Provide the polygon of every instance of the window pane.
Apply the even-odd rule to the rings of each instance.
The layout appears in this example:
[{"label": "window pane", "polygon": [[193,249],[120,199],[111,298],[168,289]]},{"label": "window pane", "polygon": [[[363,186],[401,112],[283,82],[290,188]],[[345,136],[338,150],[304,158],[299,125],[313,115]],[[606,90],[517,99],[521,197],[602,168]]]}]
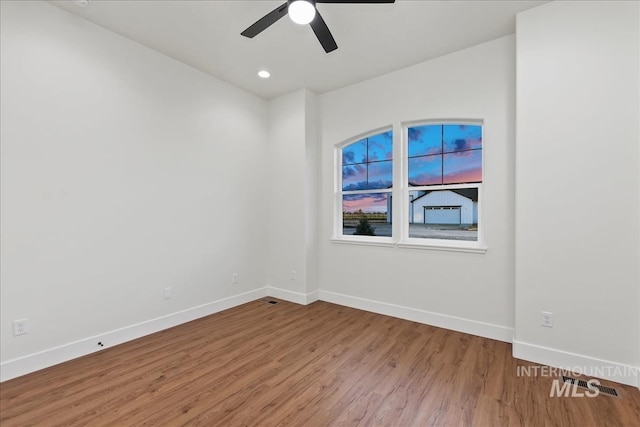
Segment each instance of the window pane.
[{"label": "window pane", "polygon": [[482,182],[482,149],[467,151],[445,154],[443,156],[443,184],[467,183]]},{"label": "window pane", "polygon": [[433,155],[431,156],[422,156],[408,159],[408,181],[410,186],[433,185],[442,184],[442,155]]},{"label": "window pane", "polygon": [[358,165],[343,166],[342,171],[342,187],[343,191],[356,190],[362,190],[367,188],[367,164],[356,164]]},{"label": "window pane", "polygon": [[478,241],[478,188],[466,188],[464,189],[426,191],[409,191],[409,238],[421,238],[474,241]]},{"label": "window pane", "polygon": [[368,189],[387,189],[392,187],[392,161],[381,161],[381,162],[368,163]]},{"label": "window pane", "polygon": [[444,141],[444,152],[454,152],[473,149],[478,149],[482,147],[482,127],[477,125],[443,125]]},{"label": "window pane", "polygon": [[442,152],[442,125],[426,125],[408,128],[408,155],[411,157],[426,155],[437,154]]},{"label": "window pane", "polygon": [[362,235],[391,236],[392,232],[391,214],[391,198],[389,193],[368,193],[364,194],[357,194],[343,195],[343,235]]},{"label": "window pane", "polygon": [[393,132],[389,131],[384,133],[372,136],[368,138],[368,156],[367,161],[369,162],[385,160],[390,160],[393,158],[392,145],[392,133]]},{"label": "window pane", "polygon": [[347,146],[342,149],[342,161],[343,165],[361,163],[367,162],[367,140],[363,139]]}]

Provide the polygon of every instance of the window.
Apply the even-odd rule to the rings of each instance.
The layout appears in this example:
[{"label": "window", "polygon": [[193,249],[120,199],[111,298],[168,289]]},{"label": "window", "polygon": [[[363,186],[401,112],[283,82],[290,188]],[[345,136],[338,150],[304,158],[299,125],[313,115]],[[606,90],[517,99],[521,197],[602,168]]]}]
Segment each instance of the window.
[{"label": "window", "polygon": [[479,197],[482,180],[482,126],[478,124],[444,123],[446,124],[426,124],[407,127],[406,137],[407,143],[407,174],[406,201],[408,208],[408,231],[407,235],[409,239],[428,239],[478,242]]},{"label": "window", "polygon": [[[373,132],[367,136],[350,140],[336,147],[336,224],[335,231],[336,241],[428,248],[482,253],[487,250],[482,246],[481,205],[483,178],[483,124],[479,121],[439,121],[407,124],[403,126],[403,144],[396,148],[396,158],[394,158],[393,133],[391,129]],[[398,203],[391,203],[395,197]]]},{"label": "window", "polygon": [[340,167],[340,188],[339,195],[342,208],[342,236],[369,236],[392,237],[392,223],[391,194],[393,186],[393,151],[392,130],[382,132],[368,136],[343,146],[339,151]]}]

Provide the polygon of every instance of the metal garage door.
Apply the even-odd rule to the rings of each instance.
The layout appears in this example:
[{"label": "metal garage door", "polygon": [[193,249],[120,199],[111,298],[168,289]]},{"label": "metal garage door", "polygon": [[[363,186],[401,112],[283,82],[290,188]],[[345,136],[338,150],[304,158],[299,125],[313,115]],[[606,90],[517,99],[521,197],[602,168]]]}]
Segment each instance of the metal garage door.
[{"label": "metal garage door", "polygon": [[454,224],[458,225],[461,224],[461,206],[426,206],[424,218],[426,224]]}]

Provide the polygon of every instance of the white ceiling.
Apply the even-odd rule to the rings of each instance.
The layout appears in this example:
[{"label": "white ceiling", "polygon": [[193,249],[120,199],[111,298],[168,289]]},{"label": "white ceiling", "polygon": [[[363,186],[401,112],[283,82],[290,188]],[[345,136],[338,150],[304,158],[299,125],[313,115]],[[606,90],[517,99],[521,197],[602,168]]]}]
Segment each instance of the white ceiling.
[{"label": "white ceiling", "polygon": [[[89,6],[81,7],[69,0],[49,2],[75,14],[264,98],[270,99],[303,87],[319,94],[415,64],[515,32],[515,15],[519,12],[542,4],[547,1],[505,0],[489,1],[475,0],[467,1],[397,0],[395,4],[319,4],[318,8],[340,47],[336,51],[326,54],[308,25],[298,26],[285,17],[251,40],[240,35],[244,29],[286,1],[257,0],[253,1],[187,0],[90,0]],[[264,68],[271,72],[272,77],[266,81],[257,77],[257,71]]]}]

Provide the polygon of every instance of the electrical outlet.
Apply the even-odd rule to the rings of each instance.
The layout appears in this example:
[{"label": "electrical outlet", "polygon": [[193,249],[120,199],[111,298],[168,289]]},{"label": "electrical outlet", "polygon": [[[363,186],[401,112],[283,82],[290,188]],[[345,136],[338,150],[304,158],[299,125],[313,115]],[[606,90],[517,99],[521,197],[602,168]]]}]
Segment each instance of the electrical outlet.
[{"label": "electrical outlet", "polygon": [[297,271],[293,270],[291,272],[291,280],[296,280],[296,272]]},{"label": "electrical outlet", "polygon": [[169,299],[171,298],[171,294],[172,288],[170,287],[165,287],[163,290],[163,298],[165,299]]},{"label": "electrical outlet", "polygon": [[234,284],[238,284],[239,282],[239,274],[237,273],[233,273],[232,276],[232,283]]},{"label": "electrical outlet", "polygon": [[13,336],[17,336],[29,333],[28,332],[28,319],[23,319],[13,320]]},{"label": "electrical outlet", "polygon": [[550,312],[541,311],[541,325],[547,327],[553,327],[553,314]]}]

